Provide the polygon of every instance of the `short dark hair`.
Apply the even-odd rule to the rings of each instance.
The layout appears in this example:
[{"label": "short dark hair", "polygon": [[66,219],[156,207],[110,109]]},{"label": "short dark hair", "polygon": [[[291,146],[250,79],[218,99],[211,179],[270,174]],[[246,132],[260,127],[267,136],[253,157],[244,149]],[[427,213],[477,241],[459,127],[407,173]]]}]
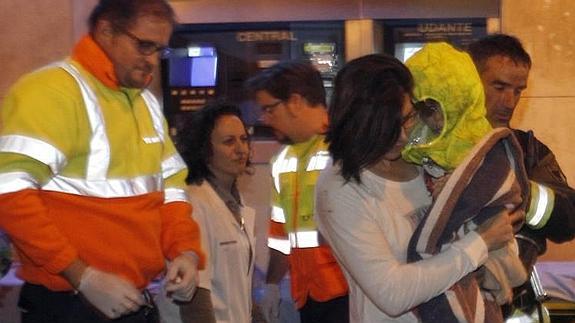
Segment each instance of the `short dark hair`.
[{"label": "short dark hair", "polygon": [[276,64],[264,70],[258,74],[247,80],[245,85],[248,91],[253,94],[259,91],[265,91],[274,97],[284,101],[288,100],[292,94],[299,94],[304,98],[312,105],[326,105],[326,97],[323,83],[320,72],[310,63],[303,61],[285,61]]},{"label": "short dark hair", "polygon": [[[213,153],[211,142],[211,135],[219,118],[228,115],[236,116],[241,119],[241,111],[236,105],[223,101],[215,101],[210,103],[198,111],[192,113],[182,129],[179,132],[176,137],[176,145],[181,155],[188,167],[188,175],[186,179],[187,184],[201,184],[204,180],[213,175],[208,167],[208,163]],[[242,122],[247,135],[249,135],[245,123]]]},{"label": "short dark hair", "polygon": [[176,17],[173,9],[167,1],[163,0],[100,0],[89,16],[88,25],[90,32],[94,31],[98,21],[103,19],[111,22],[116,26],[126,29],[140,16],[150,15],[164,19],[175,25],[176,23]]},{"label": "short dark hair", "polygon": [[505,34],[494,34],[485,37],[472,43],[468,46],[468,50],[473,60],[475,65],[479,72],[483,70],[488,59],[494,56],[501,56],[510,58],[515,64],[524,65],[531,69],[532,62],[529,54],[525,50],[520,40],[513,36]]},{"label": "short dark hair", "polygon": [[402,108],[404,103],[405,95],[411,95],[414,83],[411,73],[398,59],[386,54],[372,54],[355,59],[347,63],[338,73],[335,79],[334,93],[328,111],[330,122],[326,138],[329,145],[329,150],[334,162],[340,165],[342,177],[348,182],[351,178],[360,184],[360,174],[363,169],[372,165],[381,159],[396,143],[401,133],[402,121]]}]

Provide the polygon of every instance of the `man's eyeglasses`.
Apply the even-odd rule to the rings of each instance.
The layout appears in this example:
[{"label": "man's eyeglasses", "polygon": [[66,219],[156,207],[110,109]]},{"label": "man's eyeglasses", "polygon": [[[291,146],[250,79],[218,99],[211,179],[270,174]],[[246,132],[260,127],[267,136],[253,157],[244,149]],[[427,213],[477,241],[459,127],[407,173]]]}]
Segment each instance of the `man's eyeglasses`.
[{"label": "man's eyeglasses", "polygon": [[264,114],[265,113],[268,114],[272,112],[274,108],[275,108],[280,104],[284,102],[281,100],[278,101],[270,104],[265,105],[261,105],[260,108]]},{"label": "man's eyeglasses", "polygon": [[141,39],[133,34],[127,30],[118,26],[115,26],[116,29],[130,38],[136,43],[136,47],[139,53],[145,56],[149,56],[159,51],[161,59],[168,57],[171,52],[171,48],[157,43],[153,41]]}]

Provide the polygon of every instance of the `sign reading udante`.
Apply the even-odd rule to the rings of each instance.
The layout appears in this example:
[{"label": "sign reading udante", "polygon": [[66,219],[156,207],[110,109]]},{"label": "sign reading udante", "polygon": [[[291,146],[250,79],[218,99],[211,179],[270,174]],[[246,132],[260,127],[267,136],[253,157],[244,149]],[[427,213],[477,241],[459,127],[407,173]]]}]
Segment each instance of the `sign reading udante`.
[{"label": "sign reading udante", "polygon": [[455,45],[464,46],[473,41],[486,35],[486,23],[485,19],[475,18],[462,18],[458,19],[414,19],[393,21],[389,23],[384,23],[384,29],[392,32],[387,34],[393,36],[393,43],[424,43],[430,41],[447,41]]},{"label": "sign reading udante", "polygon": [[463,34],[471,35],[473,31],[472,23],[421,23],[417,25],[417,31],[421,33],[435,33],[448,34],[465,35]]}]

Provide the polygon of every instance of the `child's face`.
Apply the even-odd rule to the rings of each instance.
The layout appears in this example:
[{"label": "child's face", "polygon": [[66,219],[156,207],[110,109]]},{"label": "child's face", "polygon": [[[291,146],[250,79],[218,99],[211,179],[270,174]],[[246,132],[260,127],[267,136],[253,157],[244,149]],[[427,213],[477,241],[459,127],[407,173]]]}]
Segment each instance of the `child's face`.
[{"label": "child's face", "polygon": [[440,103],[432,99],[428,99],[418,102],[416,105],[420,118],[429,128],[436,137],[441,133],[444,125],[444,120],[443,111],[441,107]]}]

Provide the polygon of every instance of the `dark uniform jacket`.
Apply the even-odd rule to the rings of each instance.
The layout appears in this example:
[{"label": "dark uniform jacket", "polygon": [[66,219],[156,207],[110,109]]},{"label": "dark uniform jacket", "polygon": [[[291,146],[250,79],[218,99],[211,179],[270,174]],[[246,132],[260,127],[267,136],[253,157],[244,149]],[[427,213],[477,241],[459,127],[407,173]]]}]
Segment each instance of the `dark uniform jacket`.
[{"label": "dark uniform jacket", "polygon": [[519,237],[524,236],[536,244],[537,255],[543,254],[546,250],[546,239],[559,243],[571,240],[575,237],[575,190],[568,186],[567,180],[550,149],[536,138],[531,130],[527,132],[515,129],[513,130],[523,149],[525,166],[529,179],[545,186],[553,190],[555,194],[555,204],[549,220],[543,228],[537,230],[532,229],[525,225],[519,233]]},{"label": "dark uniform jacket", "polygon": [[[534,229],[525,225],[516,235],[519,246],[520,258],[527,269],[530,273],[538,257],[546,251],[546,240],[548,239],[556,243],[566,242],[575,238],[575,190],[569,187],[565,176],[557,162],[556,158],[549,148],[535,137],[532,131],[513,130],[524,152],[524,163],[529,179],[553,190],[555,195],[554,207],[547,223],[541,229]],[[528,290],[529,282],[523,288],[519,287],[515,294],[517,298],[514,305],[524,308],[534,304],[532,297],[526,305],[525,294],[533,294]]]}]

